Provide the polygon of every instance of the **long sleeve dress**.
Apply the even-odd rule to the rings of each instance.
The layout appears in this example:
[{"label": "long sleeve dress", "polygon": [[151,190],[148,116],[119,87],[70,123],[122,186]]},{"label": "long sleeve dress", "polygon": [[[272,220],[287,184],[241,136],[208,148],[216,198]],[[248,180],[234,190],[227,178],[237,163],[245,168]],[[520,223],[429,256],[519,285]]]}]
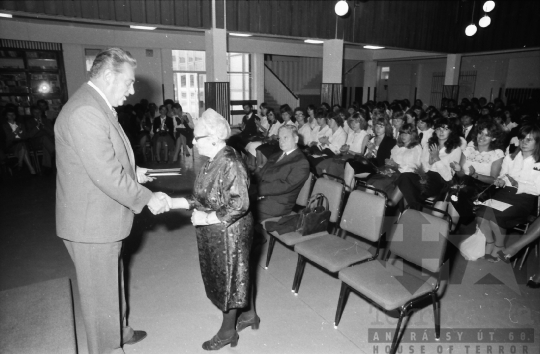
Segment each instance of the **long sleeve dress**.
[{"label": "long sleeve dress", "polygon": [[248,303],[250,285],[249,268],[249,257],[251,248],[253,232],[253,219],[249,207],[249,198],[248,194],[249,180],[247,171],[240,154],[227,145],[211,160],[207,161],[197,175],[192,198],[187,198],[191,209],[208,212],[215,211],[221,223],[217,224],[196,227],[196,232],[201,272],[207,296],[221,311],[227,311],[231,308],[244,308]]}]

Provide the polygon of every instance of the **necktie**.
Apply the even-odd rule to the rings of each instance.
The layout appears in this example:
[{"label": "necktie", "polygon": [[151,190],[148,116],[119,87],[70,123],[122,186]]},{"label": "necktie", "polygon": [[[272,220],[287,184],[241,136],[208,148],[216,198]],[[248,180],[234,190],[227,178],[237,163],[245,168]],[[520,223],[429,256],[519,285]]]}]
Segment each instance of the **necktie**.
[{"label": "necktie", "polygon": [[423,138],[423,134],[425,133],[421,132],[419,136],[419,137],[420,142]]},{"label": "necktie", "polygon": [[282,160],[286,155],[285,151],[276,162],[278,162]]}]

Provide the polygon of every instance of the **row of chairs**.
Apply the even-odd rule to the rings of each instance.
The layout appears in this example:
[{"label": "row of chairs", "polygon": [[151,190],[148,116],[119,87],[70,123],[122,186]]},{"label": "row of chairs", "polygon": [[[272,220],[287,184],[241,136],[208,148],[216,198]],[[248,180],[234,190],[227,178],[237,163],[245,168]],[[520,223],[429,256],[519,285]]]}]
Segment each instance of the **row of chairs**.
[{"label": "row of chairs", "polygon": [[[382,261],[378,261],[385,239],[385,218],[387,198],[384,192],[368,187],[366,191],[354,190],[349,194],[344,208],[346,195],[343,183],[327,178],[315,179],[311,174],[296,201],[301,207],[306,205],[310,195],[321,193],[329,199],[333,232],[323,232],[306,236],[293,232],[280,235],[275,232],[268,233],[269,241],[266,263],[267,269],[276,239],[298,253],[298,261],[291,292],[298,293],[306,261],[310,262],[337,276],[342,282],[334,323],[337,329],[349,293],[353,291],[385,311],[398,311],[399,317],[390,352],[395,353],[398,347],[401,323],[414,307],[426,299],[431,299],[434,308],[436,339],[440,337],[440,322],[437,290],[439,290],[446,243],[450,228],[450,216],[445,212],[437,210],[443,217],[439,217],[418,211],[409,209],[402,213],[397,222],[390,227],[385,256]],[[399,279],[395,275],[405,271],[400,269],[393,263],[399,258],[428,273],[429,277],[425,278],[413,272]],[[416,283],[411,287],[402,283],[405,281]],[[272,218],[263,222],[275,221],[280,218]],[[387,260],[390,253],[394,256],[391,260]],[[407,289],[417,289],[412,292]]]}]

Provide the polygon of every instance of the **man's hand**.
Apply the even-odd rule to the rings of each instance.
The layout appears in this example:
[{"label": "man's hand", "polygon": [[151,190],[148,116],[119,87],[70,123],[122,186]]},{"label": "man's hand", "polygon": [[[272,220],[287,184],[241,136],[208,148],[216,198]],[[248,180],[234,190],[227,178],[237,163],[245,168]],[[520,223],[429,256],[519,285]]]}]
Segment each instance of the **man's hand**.
[{"label": "man's hand", "polygon": [[156,178],[154,177],[150,177],[146,175],[146,173],[148,170],[148,169],[140,167],[137,166],[136,169],[137,179],[138,183],[142,183],[141,184],[152,181]]},{"label": "man's hand", "polygon": [[150,200],[147,205],[150,211],[155,215],[163,213],[169,211],[172,205],[172,200],[169,196],[164,193],[160,192],[154,192]]},{"label": "man's hand", "polygon": [[192,215],[191,220],[194,226],[203,225],[208,225],[207,221],[207,213],[202,211],[194,210]]}]

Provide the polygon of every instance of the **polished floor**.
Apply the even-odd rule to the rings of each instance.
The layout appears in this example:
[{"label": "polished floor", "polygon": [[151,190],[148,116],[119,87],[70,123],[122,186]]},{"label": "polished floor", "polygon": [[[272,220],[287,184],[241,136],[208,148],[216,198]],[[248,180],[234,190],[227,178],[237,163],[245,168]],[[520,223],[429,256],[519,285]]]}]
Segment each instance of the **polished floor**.
[{"label": "polished floor", "polygon": [[[126,353],[164,354],[173,353],[202,353],[201,344],[217,333],[222,315],[206,298],[200,274],[194,230],[187,211],[174,211],[154,217],[146,208],[135,220],[132,234],[125,240],[131,327],[148,331],[148,337],[138,344],[124,347]],[[335,330],[333,323],[341,281],[308,263],[298,295],[290,293],[297,258],[294,252],[277,242],[269,269],[264,270],[262,257],[257,270],[257,306],[262,323],[258,332],[247,329],[241,333],[237,348],[224,347],[223,353],[385,353],[388,342],[383,334],[377,339],[374,331],[395,327],[395,314],[386,314],[353,293],[349,298],[339,327]],[[466,262],[450,245],[451,263],[450,280],[443,284],[441,306],[441,322],[444,335],[440,342],[433,342],[433,313],[430,305],[414,313],[408,322],[402,345],[403,353],[538,353],[540,349],[540,291],[524,287],[528,273],[532,272],[537,258],[533,255],[528,257],[527,265],[520,271],[502,263]],[[55,175],[33,177],[23,172],[12,177],[4,176],[0,182],[0,291],[60,277],[70,277],[73,284],[79,354],[87,354],[85,331],[80,312],[74,267],[62,242],[55,234]],[[181,159],[182,176],[163,177],[149,184],[150,190],[167,192],[174,197],[190,194],[196,171],[201,166],[202,158],[185,158]],[[473,232],[470,227],[462,229],[465,234]],[[454,244],[461,238],[453,235],[451,240]],[[497,334],[490,340],[490,332]]]}]

